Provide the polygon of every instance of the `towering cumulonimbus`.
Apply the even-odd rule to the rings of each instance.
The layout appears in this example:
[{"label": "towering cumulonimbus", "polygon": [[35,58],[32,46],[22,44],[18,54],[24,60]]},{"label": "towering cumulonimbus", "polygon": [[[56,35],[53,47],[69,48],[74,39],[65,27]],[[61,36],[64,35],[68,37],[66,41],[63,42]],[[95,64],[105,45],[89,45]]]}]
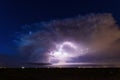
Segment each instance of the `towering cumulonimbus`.
[{"label": "towering cumulonimbus", "polygon": [[[31,30],[36,28],[37,30],[27,35],[22,36],[22,40],[20,42],[19,49],[22,54],[28,58],[29,58],[29,61],[34,62],[49,62],[49,57],[50,57],[49,53],[57,48],[56,45],[66,41],[71,41],[77,43],[79,47],[81,46],[90,50],[84,55],[90,55],[88,56],[95,55],[105,55],[99,52],[104,52],[107,54],[112,55],[112,53],[108,53],[114,51],[118,52],[119,50],[120,52],[120,41],[118,41],[120,38],[120,32],[119,28],[111,14],[107,13],[103,13],[105,14],[91,14],[83,16],[79,16],[77,17],[60,20],[55,20],[47,22],[43,22],[39,24],[32,24],[32,26],[30,25],[28,26],[31,26]],[[120,55],[118,54],[113,54],[115,55]],[[82,55],[78,55],[77,57],[78,57]],[[38,28],[39,26],[39,30]],[[116,42],[117,40],[117,44]]]}]

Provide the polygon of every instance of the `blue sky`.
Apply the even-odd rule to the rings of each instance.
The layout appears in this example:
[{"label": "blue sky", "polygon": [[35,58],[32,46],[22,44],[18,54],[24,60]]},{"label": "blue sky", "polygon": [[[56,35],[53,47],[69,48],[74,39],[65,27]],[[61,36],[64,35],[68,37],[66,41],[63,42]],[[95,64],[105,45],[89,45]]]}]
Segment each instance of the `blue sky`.
[{"label": "blue sky", "polygon": [[116,19],[118,24],[120,24],[120,9],[119,11],[120,5],[119,6],[120,1],[118,0],[98,0],[85,0],[81,1],[81,0],[76,2],[74,1],[53,1],[47,0],[49,1],[33,0],[1,0],[0,3],[0,54],[13,54],[17,53],[16,46],[16,45],[13,41],[16,37],[14,36],[16,32],[17,32],[21,31],[21,27],[27,24],[31,24],[43,21],[53,20],[56,19],[60,19],[72,17],[76,16],[80,14],[83,15],[91,13],[112,13],[115,18]]}]

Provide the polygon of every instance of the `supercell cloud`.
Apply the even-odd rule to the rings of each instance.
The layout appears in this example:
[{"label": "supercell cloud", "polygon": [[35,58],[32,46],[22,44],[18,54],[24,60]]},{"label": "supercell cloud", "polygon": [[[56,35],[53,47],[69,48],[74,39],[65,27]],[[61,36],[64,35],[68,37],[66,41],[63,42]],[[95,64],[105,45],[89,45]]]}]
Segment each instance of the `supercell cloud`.
[{"label": "supercell cloud", "polygon": [[[120,31],[118,26],[112,15],[108,13],[103,13],[105,14],[91,14],[83,16],[79,16],[71,18],[69,18],[61,20],[55,20],[28,25],[29,26],[25,29],[28,29],[29,32],[28,34],[25,34],[21,37],[21,40],[19,46],[19,50],[22,55],[30,62],[43,62],[47,63],[51,61],[52,62],[60,62],[60,60],[64,59],[65,63],[67,61],[75,61],[77,62],[81,60],[82,58],[87,59],[87,57],[104,57],[107,59],[108,59],[112,56],[113,57],[112,59],[116,57],[120,57]],[[62,46],[62,49],[59,48]],[[29,31],[29,28],[30,29],[32,30]],[[77,47],[76,49],[74,48]]]}]

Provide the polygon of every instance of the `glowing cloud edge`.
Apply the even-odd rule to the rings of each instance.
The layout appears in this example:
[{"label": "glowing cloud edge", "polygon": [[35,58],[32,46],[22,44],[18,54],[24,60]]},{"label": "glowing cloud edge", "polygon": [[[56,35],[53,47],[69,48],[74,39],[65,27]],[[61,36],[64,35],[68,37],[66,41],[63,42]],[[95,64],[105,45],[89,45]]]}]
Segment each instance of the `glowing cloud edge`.
[{"label": "glowing cloud edge", "polygon": [[[88,48],[83,48],[80,46],[79,46],[72,42],[68,41],[65,41],[60,44],[56,44],[56,49],[55,49],[51,51],[50,50],[49,57],[49,63],[56,64],[56,65],[60,64],[64,64],[71,60],[72,58],[76,58],[80,56],[84,55],[88,52]],[[68,46],[72,48],[74,51],[73,52],[75,53],[65,51],[64,48],[64,46]]]}]

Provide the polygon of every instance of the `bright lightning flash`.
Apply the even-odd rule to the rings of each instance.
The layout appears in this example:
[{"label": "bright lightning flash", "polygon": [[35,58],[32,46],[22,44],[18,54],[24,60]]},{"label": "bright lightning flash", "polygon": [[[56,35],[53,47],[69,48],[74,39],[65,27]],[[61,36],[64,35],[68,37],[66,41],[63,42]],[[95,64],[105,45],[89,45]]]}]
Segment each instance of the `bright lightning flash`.
[{"label": "bright lightning flash", "polygon": [[84,54],[84,50],[73,43],[68,41],[66,41],[61,44],[57,44],[56,47],[57,49],[50,52],[50,55],[49,62],[55,64],[62,64],[66,63],[66,62],[71,60],[71,58],[74,58],[79,56],[83,54]]}]

